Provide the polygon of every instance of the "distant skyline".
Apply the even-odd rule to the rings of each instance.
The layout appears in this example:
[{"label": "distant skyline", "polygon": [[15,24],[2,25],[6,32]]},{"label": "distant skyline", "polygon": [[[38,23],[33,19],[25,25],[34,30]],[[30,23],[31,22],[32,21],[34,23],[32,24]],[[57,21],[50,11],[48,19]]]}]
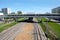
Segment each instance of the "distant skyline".
[{"label": "distant skyline", "polygon": [[54,8],[60,6],[60,0],[0,0],[0,9],[3,8],[12,8],[10,9],[14,12],[18,11],[29,12],[40,12],[41,13],[50,12],[52,8]]}]

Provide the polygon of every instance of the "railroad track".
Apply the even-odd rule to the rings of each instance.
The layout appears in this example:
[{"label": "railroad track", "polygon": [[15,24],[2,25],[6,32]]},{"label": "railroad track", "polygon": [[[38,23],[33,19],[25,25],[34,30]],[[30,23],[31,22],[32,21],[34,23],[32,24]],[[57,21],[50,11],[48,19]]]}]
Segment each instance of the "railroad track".
[{"label": "railroad track", "polygon": [[38,24],[39,23],[34,23],[34,40],[47,40],[47,39],[42,29]]}]

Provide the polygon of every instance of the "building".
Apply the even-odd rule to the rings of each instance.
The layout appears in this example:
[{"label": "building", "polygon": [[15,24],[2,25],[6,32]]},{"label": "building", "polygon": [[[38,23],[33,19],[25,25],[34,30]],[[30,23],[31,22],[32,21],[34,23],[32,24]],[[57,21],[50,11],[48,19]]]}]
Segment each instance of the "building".
[{"label": "building", "polygon": [[17,11],[17,14],[22,14],[22,11]]},{"label": "building", "polygon": [[60,7],[56,7],[58,8],[53,8],[52,11],[52,13],[60,13]]},{"label": "building", "polygon": [[2,13],[3,11],[4,15],[10,14],[11,13],[11,9],[9,8],[2,8]]},{"label": "building", "polygon": [[17,14],[15,12],[11,12],[11,14]]},{"label": "building", "polygon": [[3,20],[4,20],[4,15],[1,11],[0,13],[0,21]]}]

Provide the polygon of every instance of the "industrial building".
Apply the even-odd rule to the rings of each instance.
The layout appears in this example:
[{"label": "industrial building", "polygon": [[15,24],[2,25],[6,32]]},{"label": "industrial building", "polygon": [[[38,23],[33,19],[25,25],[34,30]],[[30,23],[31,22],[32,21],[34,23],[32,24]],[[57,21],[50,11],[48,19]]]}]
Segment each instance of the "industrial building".
[{"label": "industrial building", "polygon": [[10,14],[11,13],[11,9],[9,8],[2,8],[2,13],[3,11],[4,15]]},{"label": "industrial building", "polygon": [[4,20],[4,15],[1,11],[0,14],[0,21]]},{"label": "industrial building", "polygon": [[52,9],[52,13],[59,14],[60,12],[60,7],[57,7]]}]

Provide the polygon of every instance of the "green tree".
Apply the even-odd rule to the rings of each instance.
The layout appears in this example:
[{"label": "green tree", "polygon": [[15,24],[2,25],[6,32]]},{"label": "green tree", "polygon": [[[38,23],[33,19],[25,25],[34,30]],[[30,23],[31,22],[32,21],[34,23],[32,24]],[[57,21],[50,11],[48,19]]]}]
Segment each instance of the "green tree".
[{"label": "green tree", "polygon": [[16,13],[21,14],[22,14],[22,11],[19,11]]}]

